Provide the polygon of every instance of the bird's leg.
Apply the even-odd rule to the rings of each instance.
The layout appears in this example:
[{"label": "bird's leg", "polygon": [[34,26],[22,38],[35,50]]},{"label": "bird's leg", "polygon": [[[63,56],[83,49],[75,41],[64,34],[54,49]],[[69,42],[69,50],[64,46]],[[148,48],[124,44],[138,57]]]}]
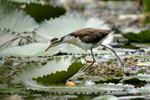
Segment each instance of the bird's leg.
[{"label": "bird's leg", "polygon": [[113,49],[104,45],[100,44],[106,48],[110,49],[115,55],[119,60],[123,67],[124,70],[125,68],[125,66],[121,59],[119,57]]},{"label": "bird's leg", "polygon": [[95,60],[92,49],[91,48],[91,53],[93,60],[91,64],[86,67],[83,71],[84,73],[95,61]]}]

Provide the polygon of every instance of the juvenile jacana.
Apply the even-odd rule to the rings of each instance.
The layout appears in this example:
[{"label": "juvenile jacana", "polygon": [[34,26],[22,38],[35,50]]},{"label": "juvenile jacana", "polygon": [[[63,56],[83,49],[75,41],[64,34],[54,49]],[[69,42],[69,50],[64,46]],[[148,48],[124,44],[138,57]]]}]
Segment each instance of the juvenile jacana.
[{"label": "juvenile jacana", "polygon": [[111,50],[117,57],[120,61],[124,68],[124,64],[123,63],[113,49],[108,47],[104,45],[102,45],[103,40],[109,36],[107,35],[113,31],[109,30],[105,30],[90,28],[83,28],[85,29],[81,29],[73,32],[60,38],[54,38],[50,40],[50,44],[46,50],[45,49],[45,53],[50,47],[53,47],[63,43],[69,43],[77,46],[85,50],[90,50],[91,52],[92,57],[93,59],[92,63],[83,70],[84,71],[86,71],[95,61],[95,60],[92,49],[98,47],[100,45],[101,45]]}]

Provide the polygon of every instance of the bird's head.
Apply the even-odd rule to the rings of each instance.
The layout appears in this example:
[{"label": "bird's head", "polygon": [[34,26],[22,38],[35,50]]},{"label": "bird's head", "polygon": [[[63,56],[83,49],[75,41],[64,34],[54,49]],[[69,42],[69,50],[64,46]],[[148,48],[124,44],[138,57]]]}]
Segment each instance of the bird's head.
[{"label": "bird's head", "polygon": [[60,39],[58,38],[54,38],[50,40],[50,44],[46,50],[45,49],[45,53],[49,48],[56,46],[60,44]]}]

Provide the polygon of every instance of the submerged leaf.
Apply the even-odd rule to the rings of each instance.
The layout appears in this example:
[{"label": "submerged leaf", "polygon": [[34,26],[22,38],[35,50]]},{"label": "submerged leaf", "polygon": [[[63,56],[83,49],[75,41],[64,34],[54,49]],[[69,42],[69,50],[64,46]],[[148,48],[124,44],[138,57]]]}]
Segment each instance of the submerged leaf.
[{"label": "submerged leaf", "polygon": [[13,5],[3,0],[0,0],[0,21],[1,25],[0,23],[0,28],[4,28],[9,29],[15,32],[32,32],[38,25],[34,20],[33,18],[32,18],[23,11],[24,10],[19,9]]},{"label": "submerged leaf", "polygon": [[22,69],[18,72],[16,74],[14,77],[14,80],[11,82],[17,83],[21,82],[25,80],[31,80],[33,79],[37,81],[38,82],[47,84],[52,83],[61,82],[66,80],[77,72],[83,65],[80,61],[80,57],[76,57],[72,56],[73,57],[67,57],[69,58],[63,57],[56,57],[51,60],[52,61],[47,61],[47,64],[43,65],[42,65],[38,62],[33,63],[35,64],[30,64]]}]

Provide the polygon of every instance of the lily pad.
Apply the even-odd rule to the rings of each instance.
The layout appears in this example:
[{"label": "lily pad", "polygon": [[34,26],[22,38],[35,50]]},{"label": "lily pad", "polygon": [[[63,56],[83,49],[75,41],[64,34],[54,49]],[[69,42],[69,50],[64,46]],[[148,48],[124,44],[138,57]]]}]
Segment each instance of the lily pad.
[{"label": "lily pad", "polygon": [[72,32],[83,28],[91,28],[104,29],[109,30],[110,28],[104,21],[97,18],[87,17],[85,17],[77,15],[75,16],[62,16],[58,18],[48,20],[47,22],[47,20],[40,24],[40,27],[36,30],[35,39],[38,41],[46,41],[46,42],[55,37],[59,38]]},{"label": "lily pad", "polygon": [[58,53],[59,51],[63,49],[61,45],[59,46],[54,47],[49,50],[46,52],[45,51],[45,50],[49,44],[50,43],[33,43],[29,44],[21,46],[8,47],[2,50],[0,50],[0,55],[3,56],[8,56],[23,57],[38,56],[51,56]]},{"label": "lily pad", "polygon": [[150,40],[150,30],[145,30],[143,31],[142,31],[138,33],[128,32],[130,33],[122,34],[122,35],[127,38],[132,42],[142,42],[147,43],[148,42],[149,44]]},{"label": "lily pad", "polygon": [[1,22],[0,26],[1,30],[3,28],[10,29],[11,31],[18,32],[32,32],[36,27],[37,29],[38,25],[33,18],[28,15],[22,10],[11,4],[7,2],[5,1],[7,0],[1,0],[0,3],[0,10],[1,8],[0,15],[0,24]]},{"label": "lily pad", "polygon": [[48,5],[44,5],[36,3],[29,3],[31,4],[26,4],[26,8],[25,6],[24,11],[26,11],[27,14],[31,15],[31,17],[33,17],[37,22],[41,22],[45,20],[50,20],[48,19],[58,17],[65,14],[66,10],[64,8],[55,6],[56,7]]},{"label": "lily pad", "polygon": [[34,41],[30,38],[32,38],[32,34],[30,33],[24,33],[23,35],[23,32],[20,36],[20,34],[16,34],[16,33],[6,29],[0,29],[0,49],[4,49],[6,47],[11,47],[20,45],[27,44],[32,42]]},{"label": "lily pad", "polygon": [[139,75],[129,76],[123,77],[123,80],[127,80],[134,79],[134,78],[138,79],[142,81],[150,81],[150,75],[142,74],[137,74]]},{"label": "lily pad", "polygon": [[110,95],[102,95],[104,96],[99,96],[92,99],[93,100],[119,100],[116,96]]},{"label": "lily pad", "polygon": [[58,94],[95,94],[107,92],[110,93],[110,91],[121,91],[125,89],[126,88],[131,88],[134,86],[130,85],[126,85],[114,84],[93,84],[89,86],[90,85],[82,84],[78,84],[75,86],[69,87],[71,86],[66,86],[63,84],[54,84],[47,86],[42,85],[37,83],[36,81],[30,80],[25,80],[24,79],[23,84],[27,90],[40,91],[42,91],[47,92],[51,94],[51,93]]},{"label": "lily pad", "polygon": [[25,80],[31,80],[33,79],[37,81],[38,82],[48,84],[52,83],[63,82],[76,73],[84,64],[83,65],[80,61],[80,57],[76,57],[72,56],[73,57],[56,57],[49,61],[44,65],[40,64],[42,63],[36,62],[32,64],[30,64],[25,67],[18,72],[17,72],[12,81],[14,83],[19,83]]}]

